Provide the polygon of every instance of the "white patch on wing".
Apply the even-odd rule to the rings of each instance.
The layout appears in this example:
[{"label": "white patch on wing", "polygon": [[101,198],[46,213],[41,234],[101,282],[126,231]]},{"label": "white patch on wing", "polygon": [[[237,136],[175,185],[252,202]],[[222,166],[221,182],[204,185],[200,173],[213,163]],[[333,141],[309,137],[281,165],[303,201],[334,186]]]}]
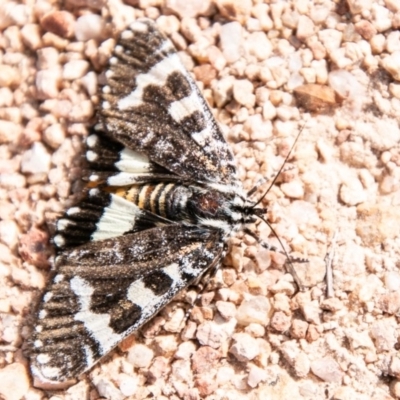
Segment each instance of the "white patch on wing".
[{"label": "white patch on wing", "polygon": [[181,274],[179,269],[179,265],[176,263],[172,263],[163,269],[163,273],[164,271],[173,281],[173,285],[176,285],[182,278],[181,279]]},{"label": "white patch on wing", "polygon": [[231,232],[233,228],[229,223],[223,220],[213,219],[208,219],[204,218],[199,220],[200,225],[212,228],[223,230],[226,234]]},{"label": "white patch on wing", "polygon": [[[152,67],[147,73],[139,74],[136,78],[136,88],[127,96],[119,100],[117,104],[120,111],[124,111],[130,108],[134,108],[143,104],[143,93],[145,88],[149,85],[163,86],[165,83],[169,75],[174,72],[179,72],[187,77],[187,73],[181,62],[177,53],[174,53],[165,58]],[[162,44],[161,49],[165,46]]]},{"label": "white patch on wing", "polygon": [[208,125],[206,128],[199,132],[195,132],[191,134],[191,135],[195,142],[199,144],[200,146],[204,146],[205,144],[210,142],[212,139],[212,131],[210,127]]},{"label": "white patch on wing", "polygon": [[98,342],[101,354],[105,353],[117,344],[121,340],[121,336],[117,334],[109,327],[110,317],[108,314],[100,314],[94,313],[90,310],[90,306],[94,289],[90,284],[79,276],[76,276],[70,280],[70,285],[71,289],[77,297],[80,307],[79,311],[74,315],[74,319],[83,323],[92,338]]},{"label": "white patch on wing", "polygon": [[86,138],[86,143],[89,148],[92,148],[96,146],[98,142],[98,136],[94,134],[91,135]]},{"label": "white patch on wing", "polygon": [[106,183],[110,186],[118,186],[116,187],[130,185],[136,183],[137,181],[138,176],[142,178],[143,177],[147,176],[151,177],[153,175],[150,173],[140,173],[139,175],[134,173],[132,173],[122,172],[108,178]]},{"label": "white patch on wing", "polygon": [[160,297],[156,296],[153,291],[145,286],[143,280],[139,279],[131,284],[127,292],[127,297],[132,303],[137,305],[143,309],[157,303],[160,299]]},{"label": "white patch on wing", "polygon": [[37,362],[40,364],[45,364],[49,362],[50,360],[50,356],[47,354],[39,354],[36,358]]},{"label": "white patch on wing", "polygon": [[124,149],[120,153],[120,160],[114,164],[121,171],[131,173],[140,173],[147,172],[151,169],[150,162],[148,158],[142,154],[124,147]]},{"label": "white patch on wing", "polygon": [[57,247],[63,247],[65,244],[65,240],[63,236],[58,234],[59,235],[54,236],[53,241]]},{"label": "white patch on wing", "polygon": [[83,347],[84,353],[85,351],[86,365],[90,366],[94,364],[95,363],[95,359],[93,353],[91,349],[88,345],[84,345]]},{"label": "white patch on wing", "polygon": [[90,150],[86,152],[86,159],[90,162],[95,162],[98,157],[97,153],[94,152]]},{"label": "white patch on wing", "polygon": [[43,300],[45,302],[46,302],[50,301],[53,296],[53,293],[52,292],[48,292],[44,295]]},{"label": "white patch on wing", "polygon": [[180,122],[187,117],[188,117],[197,111],[202,112],[203,107],[196,92],[192,92],[190,95],[180,100],[171,103],[169,107],[168,111],[170,115],[176,122]]},{"label": "white patch on wing", "polygon": [[42,382],[51,381],[53,381],[57,379],[61,374],[61,370],[55,367],[46,367],[44,366],[40,367],[40,369],[33,365],[31,365],[31,370],[33,375],[39,377]]},{"label": "white patch on wing", "polygon": [[104,208],[103,214],[96,225],[97,229],[91,236],[92,240],[100,240],[120,236],[126,232],[130,231],[134,226],[136,217],[142,212],[136,205],[121,197],[111,194],[111,201],[109,205]]}]

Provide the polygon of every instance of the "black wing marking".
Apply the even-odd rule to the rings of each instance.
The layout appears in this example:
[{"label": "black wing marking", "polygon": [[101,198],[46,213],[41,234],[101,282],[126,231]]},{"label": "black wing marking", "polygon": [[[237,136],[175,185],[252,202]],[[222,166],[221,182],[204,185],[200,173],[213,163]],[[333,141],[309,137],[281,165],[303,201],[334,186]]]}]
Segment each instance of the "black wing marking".
[{"label": "black wing marking", "polygon": [[174,223],[141,208],[132,202],[116,194],[104,192],[98,188],[93,188],[88,190],[85,196],[77,206],[69,208],[62,218],[57,221],[56,228],[56,233],[53,239],[55,245],[59,248],[67,248],[80,245],[90,241],[95,241],[102,240],[148,229],[157,226]]},{"label": "black wing marking", "polygon": [[86,157],[90,170],[88,174],[84,179],[97,186],[101,185],[117,187],[154,182],[160,182],[167,181],[171,182],[184,181],[180,177],[151,161],[149,158],[142,154],[130,149],[106,136],[106,134],[100,129],[96,129],[91,132],[86,141],[87,146]]},{"label": "black wing marking", "polygon": [[189,73],[184,68],[171,42],[158,31],[154,23],[149,20],[140,20],[135,22],[126,30],[122,32],[110,63],[109,70],[105,73],[109,84],[103,88],[100,115],[101,124],[109,135],[131,149],[144,154],[152,161],[186,180],[238,185],[233,157],[227,144],[213,117],[209,108]]},{"label": "black wing marking", "polygon": [[31,367],[34,374],[44,381],[63,381],[77,376],[90,368],[121,341],[125,337],[145,323],[180,291],[199,277],[210,267],[219,262],[224,247],[218,232],[180,225],[172,225],[152,229],[124,236],[86,244],[75,249],[61,252],[56,261],[57,273],[47,289],[39,311],[36,330],[30,344]]}]

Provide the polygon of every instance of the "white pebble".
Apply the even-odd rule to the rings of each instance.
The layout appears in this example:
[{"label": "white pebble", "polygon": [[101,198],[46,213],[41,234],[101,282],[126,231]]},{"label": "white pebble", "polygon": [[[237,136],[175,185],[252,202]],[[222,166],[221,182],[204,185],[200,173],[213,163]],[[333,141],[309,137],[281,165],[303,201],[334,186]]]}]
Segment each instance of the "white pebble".
[{"label": "white pebble", "polygon": [[235,356],[238,360],[243,362],[251,360],[255,358],[260,352],[259,344],[257,340],[246,333],[239,333],[232,336],[235,342],[228,351]]},{"label": "white pebble", "polygon": [[373,26],[377,29],[378,32],[382,32],[386,31],[392,27],[392,20],[390,11],[387,8],[376,3],[375,2],[372,6],[371,11],[373,18],[372,22]]},{"label": "white pebble", "polygon": [[400,51],[395,51],[389,56],[383,59],[382,64],[383,68],[392,75],[392,76],[395,80],[400,81]]},{"label": "white pebble", "polygon": [[119,400],[123,400],[126,398],[125,397],[119,389],[117,389],[113,382],[111,380],[98,376],[93,381],[94,384],[100,396],[101,396],[108,399]]},{"label": "white pebble", "polygon": [[269,312],[271,308],[270,302],[266,297],[262,296],[255,296],[250,298],[243,301],[239,307],[236,314],[236,318],[239,324],[244,325],[248,325],[252,323],[258,323],[263,326],[267,325],[269,321]]},{"label": "white pebble", "polygon": [[119,379],[119,388],[123,395],[126,396],[130,396],[134,395],[137,391],[139,386],[139,380],[137,376],[131,376],[124,374],[123,374],[122,378],[120,374]]},{"label": "white pebble", "polygon": [[141,368],[148,368],[150,365],[153,359],[154,355],[153,351],[146,346],[142,344],[136,344],[128,351],[127,361],[132,364],[136,367]]},{"label": "white pebble", "polygon": [[296,199],[300,199],[304,197],[304,188],[302,182],[299,180],[293,180],[293,181],[286,183],[282,183],[281,188],[282,192],[288,197]]},{"label": "white pebble", "polygon": [[254,55],[257,59],[261,61],[267,59],[272,53],[272,45],[266,34],[263,32],[252,32],[248,37],[246,41],[246,46],[247,50],[250,55]]},{"label": "white pebble", "polygon": [[353,206],[361,203],[366,201],[367,196],[365,192],[361,182],[357,178],[349,179],[341,186],[339,196],[342,202],[349,206]]},{"label": "white pebble", "polygon": [[36,86],[38,93],[39,99],[57,98],[59,91],[58,89],[61,77],[60,70],[56,68],[38,71],[36,75]]},{"label": "white pebble", "polygon": [[104,32],[104,22],[103,18],[99,15],[95,14],[87,14],[78,18],[75,24],[75,35],[78,41],[87,41],[91,39],[100,40]]},{"label": "white pebble", "polygon": [[0,370],[0,393],[3,398],[7,400],[15,400],[25,398],[25,396],[28,392],[30,387],[29,380],[30,380],[27,369],[22,363],[13,363],[8,365],[7,365]]},{"label": "white pebble", "polygon": [[65,131],[64,127],[60,124],[53,124],[46,128],[43,134],[43,137],[46,143],[53,148],[56,149],[62,144],[65,139]]},{"label": "white pebble", "polygon": [[230,23],[224,24],[221,26],[220,33],[220,44],[222,52],[229,63],[232,63],[238,60],[242,54],[243,50],[242,45],[243,47],[242,40],[243,42],[242,33],[242,27],[240,23],[235,21]]},{"label": "white pebble", "polygon": [[304,40],[313,35],[314,33],[314,24],[312,20],[307,16],[302,14],[299,18],[297,28],[296,37],[300,40]]},{"label": "white pebble", "polygon": [[321,379],[326,382],[341,382],[344,374],[339,365],[333,358],[329,357],[324,357],[326,358],[314,360],[311,364],[311,369],[312,373]]},{"label": "white pebble", "polygon": [[268,376],[268,374],[266,370],[262,368],[255,366],[257,365],[252,364],[249,372],[247,382],[249,386],[253,388],[257,387],[260,382],[265,381],[267,380]]},{"label": "white pebble", "polygon": [[249,108],[254,107],[256,98],[254,94],[254,87],[251,81],[245,79],[235,80],[233,87],[233,95],[236,101],[240,104],[244,106]]},{"label": "white pebble", "polygon": [[32,148],[24,153],[21,160],[21,171],[27,173],[35,174],[40,173],[48,173],[50,169],[51,157],[47,150],[42,143],[36,142],[32,146]]},{"label": "white pebble", "polygon": [[89,68],[89,64],[87,61],[83,60],[73,60],[71,61],[66,63],[63,68],[63,73],[62,75],[64,80],[75,80],[80,78],[84,76],[88,70]]},{"label": "white pebble", "polygon": [[385,284],[386,288],[390,291],[400,291],[400,274],[396,271],[386,272],[384,279]]},{"label": "white pebble", "polygon": [[0,120],[0,144],[11,142],[17,142],[20,135],[22,131],[22,129],[20,125],[13,122],[4,120]]}]

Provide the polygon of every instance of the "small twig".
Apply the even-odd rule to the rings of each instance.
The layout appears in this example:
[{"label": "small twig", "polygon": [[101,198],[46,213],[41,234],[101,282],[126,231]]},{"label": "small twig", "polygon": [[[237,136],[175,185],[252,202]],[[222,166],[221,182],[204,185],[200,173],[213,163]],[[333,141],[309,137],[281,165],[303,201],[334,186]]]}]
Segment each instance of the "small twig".
[{"label": "small twig", "polygon": [[333,297],[333,279],[332,264],[336,249],[337,231],[336,229],[335,231],[331,241],[331,249],[327,254],[325,258],[326,264],[326,294],[327,298],[329,298]]}]

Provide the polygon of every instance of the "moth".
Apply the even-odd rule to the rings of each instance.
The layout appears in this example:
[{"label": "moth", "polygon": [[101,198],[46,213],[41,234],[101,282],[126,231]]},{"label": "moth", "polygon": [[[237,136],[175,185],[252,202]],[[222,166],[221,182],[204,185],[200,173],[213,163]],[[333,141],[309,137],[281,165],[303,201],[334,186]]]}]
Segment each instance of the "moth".
[{"label": "moth", "polygon": [[57,223],[54,243],[58,250],[55,260],[55,274],[47,286],[38,311],[37,320],[30,344],[31,372],[41,380],[61,382],[78,376],[89,369],[130,334],[150,319],[183,289],[197,282],[207,273],[217,268],[226,252],[228,239],[244,226],[252,223],[267,211],[249,199],[237,175],[233,156],[209,108],[190,74],[185,70],[171,42],[159,32],[152,21],[142,19],[136,21],[120,34],[105,74],[107,84],[103,86],[97,124],[88,137],[86,157],[89,165],[87,192],[77,205],[69,209]]}]

